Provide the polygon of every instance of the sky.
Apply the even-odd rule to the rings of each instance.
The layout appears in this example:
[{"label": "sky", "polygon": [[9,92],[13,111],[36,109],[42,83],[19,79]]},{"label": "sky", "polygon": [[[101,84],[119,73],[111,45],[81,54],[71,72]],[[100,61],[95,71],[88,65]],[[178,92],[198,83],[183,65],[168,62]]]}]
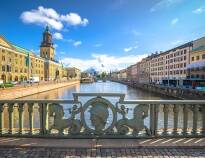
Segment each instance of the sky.
[{"label": "sky", "polygon": [[66,66],[74,66],[84,70],[92,67],[100,71],[119,70],[137,62],[148,55],[157,51],[165,51],[184,43],[205,36],[205,0],[1,0],[0,19],[0,35],[2,35],[10,42],[31,50],[39,55],[39,48],[42,38],[42,34],[47,24],[49,26],[53,35],[53,40],[56,51],[55,58],[60,61]]}]

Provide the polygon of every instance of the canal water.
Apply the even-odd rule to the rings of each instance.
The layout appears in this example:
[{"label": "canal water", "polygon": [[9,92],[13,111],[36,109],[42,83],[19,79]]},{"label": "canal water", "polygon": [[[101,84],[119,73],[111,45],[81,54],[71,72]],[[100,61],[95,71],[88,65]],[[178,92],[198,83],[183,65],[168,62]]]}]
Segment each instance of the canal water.
[{"label": "canal water", "polygon": [[100,81],[98,81],[98,82],[82,84],[77,84],[72,86],[61,88],[54,90],[37,94],[29,96],[20,99],[73,99],[73,98],[72,94],[75,92],[84,92],[91,93],[89,92],[96,93],[123,93],[126,95],[125,99],[129,99],[133,100],[140,99],[151,100],[153,99],[158,100],[171,99],[175,99],[164,95],[160,95],[153,93],[133,88],[123,84],[109,81],[104,82]]},{"label": "canal water", "polygon": [[[85,84],[79,84],[50,91],[37,94],[30,96],[25,97],[20,99],[73,99],[72,93],[77,92],[86,92],[91,93],[89,92],[98,93],[124,93],[126,97],[125,98],[125,99],[136,100],[164,100],[168,99],[171,100],[176,98],[174,98],[149,92],[138,89],[133,88],[123,84],[109,81],[105,82],[99,81],[97,82]],[[168,128],[173,130],[174,114],[173,109],[173,105],[170,105],[169,110]],[[160,130],[161,129],[163,128],[164,124],[163,119],[164,121],[163,105],[160,105],[159,114],[159,122],[158,126]],[[193,112],[190,107],[190,109],[188,113],[188,126],[191,131],[193,124]],[[178,109],[180,110],[179,115],[179,127],[183,129],[183,106]],[[130,110],[128,110],[128,118],[132,118],[133,116],[133,108],[137,105],[130,105],[126,107]],[[70,117],[68,110],[65,105],[64,112],[65,110],[65,116],[66,118]],[[89,111],[88,114],[85,114],[86,119],[89,125],[91,124],[90,120]],[[201,127],[202,121],[201,117],[201,113],[199,113],[198,126]],[[110,117],[108,118],[108,122],[107,127],[111,122],[112,118],[112,114],[109,110]],[[145,120],[145,124],[149,127],[149,118],[148,116]],[[117,101],[111,99],[112,102]],[[36,120],[36,124],[40,120]],[[84,99],[80,97],[81,101]],[[120,118],[122,116],[119,116],[119,120]],[[86,101],[85,99],[84,102]]]}]

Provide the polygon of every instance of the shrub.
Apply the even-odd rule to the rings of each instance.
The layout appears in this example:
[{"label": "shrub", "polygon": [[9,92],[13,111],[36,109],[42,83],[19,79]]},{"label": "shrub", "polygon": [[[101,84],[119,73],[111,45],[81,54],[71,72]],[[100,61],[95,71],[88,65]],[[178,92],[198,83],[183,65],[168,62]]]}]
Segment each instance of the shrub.
[{"label": "shrub", "polygon": [[2,84],[1,83],[0,88],[4,88],[5,86],[5,88],[9,87],[13,87],[15,85],[11,83],[4,83],[6,84]]}]

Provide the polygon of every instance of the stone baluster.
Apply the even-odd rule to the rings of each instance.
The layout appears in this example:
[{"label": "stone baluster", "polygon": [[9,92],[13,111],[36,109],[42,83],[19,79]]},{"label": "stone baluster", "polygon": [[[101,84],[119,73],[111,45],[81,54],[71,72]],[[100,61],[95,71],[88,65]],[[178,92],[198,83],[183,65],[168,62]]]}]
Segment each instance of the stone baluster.
[{"label": "stone baluster", "polygon": [[29,129],[30,127],[29,134],[32,135],[33,133],[33,109],[34,103],[29,103],[28,105],[29,119]]},{"label": "stone baluster", "polygon": [[4,134],[3,133],[4,123],[4,105],[2,102],[0,105],[0,135]]},{"label": "stone baluster", "polygon": [[23,130],[24,124],[24,103],[20,103],[19,105],[18,103],[19,118],[19,134],[21,135]]},{"label": "stone baluster", "polygon": [[184,104],[183,107],[183,135],[187,135],[188,121],[188,105]]},{"label": "stone baluster", "polygon": [[193,125],[192,134],[196,134],[197,132],[197,128],[198,116],[199,106],[198,105],[194,105],[193,110]]},{"label": "stone baluster", "polygon": [[169,113],[168,105],[165,104],[163,109],[164,115],[164,126],[163,135],[167,135],[168,127],[168,111]]},{"label": "stone baluster", "polygon": [[159,105],[154,105],[154,134],[155,136],[158,135],[158,117],[159,109]]},{"label": "stone baluster", "polygon": [[154,126],[155,122],[154,113],[154,105],[152,104],[150,104],[150,130],[152,135],[154,135]]},{"label": "stone baluster", "polygon": [[14,104],[13,103],[9,103],[8,106],[9,120],[9,128],[8,133],[11,134],[12,134],[13,128],[13,112]]},{"label": "stone baluster", "polygon": [[48,126],[48,105],[43,103],[39,103],[39,107],[40,119],[40,134],[44,135],[47,134]]},{"label": "stone baluster", "polygon": [[202,132],[201,130],[202,135],[205,135],[205,105],[201,105],[202,109]]},{"label": "stone baluster", "polygon": [[38,103],[39,109],[40,123],[40,134],[43,134],[43,103]]},{"label": "stone baluster", "polygon": [[174,135],[178,135],[178,131],[177,133],[178,129],[178,121],[179,109],[179,105],[177,105],[175,104],[173,109],[174,115],[174,126],[173,133]]}]

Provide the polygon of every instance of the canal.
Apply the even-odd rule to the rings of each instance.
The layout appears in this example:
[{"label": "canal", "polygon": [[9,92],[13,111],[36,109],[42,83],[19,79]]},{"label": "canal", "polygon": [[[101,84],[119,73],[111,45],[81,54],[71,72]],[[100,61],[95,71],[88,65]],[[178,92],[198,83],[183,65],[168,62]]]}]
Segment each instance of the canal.
[{"label": "canal", "polygon": [[[126,97],[125,99],[136,100],[170,100],[175,99],[175,98],[164,96],[166,95],[161,95],[141,90],[133,88],[123,84],[109,81],[105,82],[104,82],[98,81],[100,82],[96,82],[88,84],[77,84],[72,86],[61,88],[54,90],[37,94],[25,97],[19,99],[73,99],[72,93],[76,92],[80,92],[105,93],[123,93],[127,96]],[[170,105],[169,108],[169,112],[168,127],[170,130],[173,129],[174,116],[173,107],[175,105]],[[162,129],[164,125],[164,121],[163,123],[164,118],[163,105],[160,105],[159,112],[159,116],[158,129]],[[191,105],[188,112],[188,125],[190,132],[193,126],[193,111],[191,107]],[[182,129],[183,127],[183,107],[180,107],[179,110],[179,121],[178,119],[179,128]],[[39,127],[39,116],[38,109],[35,109],[34,125],[35,129]],[[133,115],[133,107],[137,106],[135,105],[130,105],[126,107],[129,109],[128,112],[127,117],[132,119]],[[14,126],[18,127],[18,110],[14,108]],[[70,118],[69,109],[71,106],[68,105],[64,105],[65,118]],[[198,116],[198,127],[202,127],[202,120],[201,111]],[[28,112],[25,112],[25,117],[24,126],[28,128]],[[145,126],[146,124],[149,128],[149,118],[148,116],[145,120]],[[90,121],[89,116],[87,116],[88,124],[90,124]],[[8,120],[8,115],[5,115],[5,120]],[[83,102],[87,101],[82,99],[81,101]],[[4,125],[8,127],[8,123]],[[113,101],[111,98],[111,102]],[[109,118],[108,121],[109,123]]]},{"label": "canal", "polygon": [[153,93],[136,89],[120,83],[108,81],[106,82],[98,81],[98,82],[82,84],[79,84],[67,87],[61,88],[54,90],[37,94],[21,98],[22,99],[73,99],[72,97],[72,93],[77,92],[84,92],[91,93],[89,92],[96,93],[123,93],[126,95],[126,99],[136,100],[137,99],[151,100],[153,99],[158,100],[169,99],[173,99],[175,98],[164,96],[166,95],[160,95]]}]

